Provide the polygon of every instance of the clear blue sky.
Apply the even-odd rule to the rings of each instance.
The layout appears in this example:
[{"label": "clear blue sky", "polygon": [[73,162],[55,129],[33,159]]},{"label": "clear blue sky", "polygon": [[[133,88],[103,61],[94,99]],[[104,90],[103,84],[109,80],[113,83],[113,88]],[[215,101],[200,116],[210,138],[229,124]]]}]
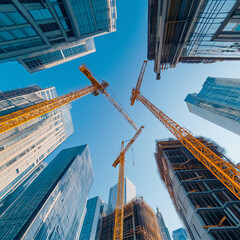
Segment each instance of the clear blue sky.
[{"label": "clear blue sky", "polygon": [[[84,57],[31,75],[19,64],[15,62],[0,64],[1,80],[1,91],[37,84],[42,87],[56,86],[58,96],[88,85],[89,81],[78,69],[78,65],[85,63],[97,75],[109,82],[110,86],[131,117],[139,127],[144,124],[145,128],[133,146],[135,165],[134,167],[131,150],[126,156],[126,176],[136,185],[138,194],[143,196],[146,201],[154,210],[158,206],[164,217],[167,226],[171,232],[175,229],[181,227],[181,223],[170,200],[168,193],[160,180],[154,158],[155,146],[155,139],[169,138],[173,136],[161,124],[140,102],[136,102],[134,106],[130,106],[130,99],[131,89],[135,86],[143,60],[147,57],[147,1],[128,0],[117,0],[117,7],[118,16],[117,23],[117,32],[95,38],[96,52]],[[194,65],[180,64],[174,69],[167,70],[163,73],[161,81],[156,81],[153,69],[153,62],[149,62],[142,85],[142,94],[178,123],[190,130],[193,134],[209,137],[226,149],[226,155],[236,162],[240,162],[239,149],[239,136],[228,131],[188,112],[184,99],[188,93],[199,92],[202,85],[208,76],[240,78],[239,62],[226,62],[211,64],[198,64]],[[120,150],[121,141],[132,137],[135,131],[103,96],[89,95],[72,103],[72,115],[75,132],[56,150],[50,155],[50,159],[57,155],[61,149],[88,143],[95,175],[94,182],[89,197],[99,196],[107,202],[109,188],[117,182],[118,170],[113,168],[112,164]]]}]

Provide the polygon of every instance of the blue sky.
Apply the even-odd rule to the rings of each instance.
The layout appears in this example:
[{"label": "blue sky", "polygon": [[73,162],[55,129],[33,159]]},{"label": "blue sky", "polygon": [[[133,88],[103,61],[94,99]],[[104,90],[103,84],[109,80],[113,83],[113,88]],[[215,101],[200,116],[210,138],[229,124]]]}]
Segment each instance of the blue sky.
[{"label": "blue sky", "polygon": [[[30,75],[18,62],[12,62],[0,64],[1,80],[1,91],[37,84],[42,87],[56,86],[58,96],[88,85],[89,81],[78,69],[78,65],[85,63],[97,75],[109,82],[111,88],[131,117],[138,126],[144,125],[145,129],[133,145],[135,166],[133,160],[131,150],[126,154],[126,176],[136,185],[138,195],[143,196],[146,201],[154,210],[158,206],[164,217],[167,226],[171,232],[175,229],[181,227],[181,223],[177,215],[167,192],[160,179],[154,157],[155,147],[155,140],[172,137],[171,133],[138,101],[134,106],[130,106],[130,99],[131,89],[135,86],[143,60],[147,57],[147,1],[139,1],[135,0],[129,1],[117,1],[117,9],[118,15],[116,32],[95,38],[96,52],[76,60]],[[179,124],[187,128],[195,135],[201,135],[212,139],[226,149],[226,155],[236,162],[240,162],[239,149],[238,150],[240,137],[199,117],[189,113],[184,99],[188,93],[199,92],[202,85],[208,76],[239,78],[239,62],[224,62],[212,64],[180,64],[174,69],[170,69],[163,72],[161,81],[156,81],[153,69],[153,63],[149,61],[141,89],[143,95]],[[112,105],[101,95],[96,97],[88,95],[72,103],[72,115],[75,132],[56,150],[50,156],[48,160],[54,158],[61,149],[88,143],[95,175],[94,181],[89,197],[99,196],[107,202],[109,188],[117,182],[118,170],[113,168],[112,164],[120,151],[121,141],[130,138],[135,134],[135,130],[126,122]]]}]

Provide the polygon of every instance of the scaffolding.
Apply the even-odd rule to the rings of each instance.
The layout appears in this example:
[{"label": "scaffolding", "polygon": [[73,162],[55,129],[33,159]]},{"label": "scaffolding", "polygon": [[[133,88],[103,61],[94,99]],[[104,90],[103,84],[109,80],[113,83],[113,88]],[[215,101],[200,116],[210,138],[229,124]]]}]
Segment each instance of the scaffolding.
[{"label": "scaffolding", "polygon": [[[138,198],[133,200],[129,203],[124,206],[123,234],[123,239],[126,240],[162,240],[157,220],[156,215],[149,205],[147,205],[143,198]],[[106,240],[113,239],[114,229],[115,211],[102,219],[101,228],[100,240]]]},{"label": "scaffolding", "polygon": [[[194,206],[195,214],[199,215],[202,220],[202,228],[206,231],[214,236],[216,240],[232,240],[239,239],[240,233],[240,202],[236,196],[230,191],[200,162],[177,140],[172,140],[168,141],[157,141],[157,151],[155,155],[157,164],[161,178],[165,184],[173,201],[173,202],[178,213],[183,220],[188,231],[191,235],[192,230],[186,220],[185,215],[187,211],[184,206],[181,205],[179,198],[180,191],[184,192],[191,203]],[[220,156],[223,154],[219,151],[219,147],[210,142],[208,142],[202,138],[197,138],[200,141],[215,153]],[[181,190],[174,189],[173,182],[176,177],[183,189]]]}]

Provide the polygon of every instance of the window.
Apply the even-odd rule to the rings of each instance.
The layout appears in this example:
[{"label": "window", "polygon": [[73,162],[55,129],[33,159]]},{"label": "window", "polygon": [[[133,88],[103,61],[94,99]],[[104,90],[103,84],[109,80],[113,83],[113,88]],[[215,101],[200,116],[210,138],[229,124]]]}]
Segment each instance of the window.
[{"label": "window", "polygon": [[5,31],[1,32],[0,33],[0,38],[3,40],[11,40],[15,39],[9,32]]},{"label": "window", "polygon": [[240,31],[240,25],[239,25],[233,30],[236,31]]},{"label": "window", "polygon": [[231,31],[236,27],[237,23],[229,23],[225,26],[224,31]]},{"label": "window", "polygon": [[61,20],[62,25],[65,30],[69,28],[68,27],[67,24],[65,20]]},{"label": "window", "polygon": [[59,6],[58,5],[54,5],[54,8],[58,16],[59,17],[63,17],[62,11],[61,10]]},{"label": "window", "polygon": [[30,10],[31,15],[32,15],[35,20],[40,20],[49,19],[53,18],[53,17],[48,9],[40,9],[36,10]]},{"label": "window", "polygon": [[15,30],[11,30],[10,33],[14,36],[16,36],[14,37],[18,39],[21,38],[25,38],[26,37],[26,33],[25,35],[21,30],[17,29]]},{"label": "window", "polygon": [[21,13],[15,12],[9,12],[8,15],[11,19],[13,19],[16,24],[23,24],[28,22],[19,14]]},{"label": "window", "polygon": [[39,25],[39,26],[43,32],[48,32],[52,31],[59,30],[59,28],[58,24],[54,22],[54,23],[43,24]]},{"label": "window", "polygon": [[26,28],[24,28],[24,30],[27,34],[29,36],[35,36],[38,34],[30,27]]},{"label": "window", "polygon": [[14,25],[13,21],[4,13],[0,13],[0,26],[5,26]]}]

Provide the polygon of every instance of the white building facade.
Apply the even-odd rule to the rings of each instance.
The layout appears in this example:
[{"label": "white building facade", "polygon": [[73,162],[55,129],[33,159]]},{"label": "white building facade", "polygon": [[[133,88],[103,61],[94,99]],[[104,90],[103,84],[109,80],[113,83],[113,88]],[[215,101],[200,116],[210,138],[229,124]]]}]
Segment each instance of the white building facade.
[{"label": "white building facade", "polygon": [[[38,167],[41,162],[69,136],[73,133],[73,126],[70,111],[71,105],[66,105],[66,106],[59,108],[48,113],[0,134],[0,200],[13,190],[28,176]],[[33,86],[25,89],[21,89],[0,93],[0,115],[4,115],[56,97],[56,92],[54,87],[42,89],[37,86]]]}]

